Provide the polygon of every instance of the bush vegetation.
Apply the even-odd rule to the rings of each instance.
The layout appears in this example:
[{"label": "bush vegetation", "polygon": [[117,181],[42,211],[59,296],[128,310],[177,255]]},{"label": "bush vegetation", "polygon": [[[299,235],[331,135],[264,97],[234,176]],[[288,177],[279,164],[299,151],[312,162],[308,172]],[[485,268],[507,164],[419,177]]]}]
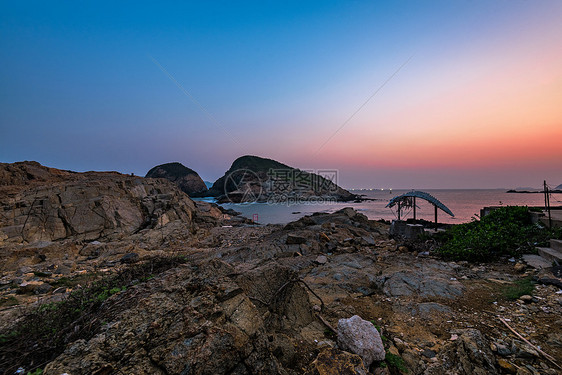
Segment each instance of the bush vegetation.
[{"label": "bush vegetation", "polygon": [[517,206],[507,206],[495,210],[480,220],[473,219],[472,222],[453,226],[437,238],[441,244],[437,251],[442,256],[453,260],[487,261],[494,260],[501,256],[518,256],[524,253],[535,253],[535,246],[546,246],[549,238],[561,238],[562,232],[560,228],[550,230],[538,224],[532,224],[531,216],[527,207]]}]

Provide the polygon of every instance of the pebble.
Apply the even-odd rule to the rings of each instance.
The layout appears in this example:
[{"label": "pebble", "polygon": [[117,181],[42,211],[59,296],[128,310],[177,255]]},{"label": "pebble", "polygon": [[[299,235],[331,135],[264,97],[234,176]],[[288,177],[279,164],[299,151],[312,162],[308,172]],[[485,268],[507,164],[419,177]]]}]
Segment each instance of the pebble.
[{"label": "pebble", "polygon": [[400,352],[404,351],[406,348],[406,344],[400,339],[396,337],[393,340],[396,347]]},{"label": "pebble", "polygon": [[427,358],[434,358],[436,356],[436,352],[430,349],[425,349],[421,354]]},{"label": "pebble", "polygon": [[327,263],[328,260],[326,256],[322,255],[319,255],[315,260],[315,262],[319,264],[323,264]]},{"label": "pebble", "polygon": [[514,266],[514,270],[518,272],[522,272],[526,269],[526,265],[522,263],[516,263]]}]

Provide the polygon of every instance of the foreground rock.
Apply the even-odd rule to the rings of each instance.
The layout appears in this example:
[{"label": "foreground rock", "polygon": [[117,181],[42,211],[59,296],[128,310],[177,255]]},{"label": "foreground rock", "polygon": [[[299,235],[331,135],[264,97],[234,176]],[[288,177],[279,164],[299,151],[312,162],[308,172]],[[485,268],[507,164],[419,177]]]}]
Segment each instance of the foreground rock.
[{"label": "foreground rock", "polygon": [[[106,309],[110,317],[97,335],[88,340],[79,340],[68,347],[66,351],[46,367],[44,374],[87,374],[116,372],[142,374],[283,374],[295,373],[290,367],[298,367],[298,355],[282,349],[296,345],[296,341],[281,333],[298,334],[299,330],[310,323],[310,307],[307,294],[298,284],[291,284],[279,294],[274,294],[291,276],[291,272],[281,267],[272,265],[264,269],[256,269],[236,281],[236,269],[218,260],[170,271],[156,280],[132,288],[108,301]],[[253,298],[259,292],[260,297],[271,302],[269,306],[256,307]],[[303,317],[299,309],[307,312],[309,316]],[[143,296],[134,300],[130,296]]]},{"label": "foreground rock", "polygon": [[338,346],[343,349],[359,355],[362,359],[366,369],[375,361],[383,361],[385,358],[385,350],[379,333],[372,323],[367,321],[356,315],[348,319],[340,319],[338,323],[337,334]]},{"label": "foreground rock", "polygon": [[145,178],[164,178],[175,183],[180,189],[191,197],[202,197],[207,195],[207,188],[204,182],[198,174],[194,171],[177,162],[176,162],[159,165],[153,168],[146,174]]}]

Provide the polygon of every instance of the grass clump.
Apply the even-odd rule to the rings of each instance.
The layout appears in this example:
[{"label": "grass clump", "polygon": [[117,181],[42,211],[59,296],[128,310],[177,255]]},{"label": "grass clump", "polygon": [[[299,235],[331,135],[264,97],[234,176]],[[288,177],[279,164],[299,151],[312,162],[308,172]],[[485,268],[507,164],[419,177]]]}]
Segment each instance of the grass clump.
[{"label": "grass clump", "polygon": [[399,356],[391,353],[387,351],[385,357],[385,362],[389,368],[389,369],[393,370],[392,369],[396,370],[401,373],[408,373],[408,370],[403,359]]},{"label": "grass clump", "polygon": [[515,300],[519,299],[522,295],[530,295],[534,292],[535,284],[531,277],[526,277],[528,278],[521,279],[514,282],[514,285],[507,286],[502,293],[505,298],[509,300]]},{"label": "grass clump", "polygon": [[536,253],[535,246],[545,245],[549,238],[559,238],[562,234],[560,229],[550,230],[532,223],[530,214],[527,207],[517,206],[507,206],[495,210],[480,220],[473,219],[471,223],[460,224],[452,227],[445,233],[439,237],[441,245],[437,251],[443,257],[456,260],[481,261],[489,261],[505,255],[510,256],[518,256],[524,253]]}]

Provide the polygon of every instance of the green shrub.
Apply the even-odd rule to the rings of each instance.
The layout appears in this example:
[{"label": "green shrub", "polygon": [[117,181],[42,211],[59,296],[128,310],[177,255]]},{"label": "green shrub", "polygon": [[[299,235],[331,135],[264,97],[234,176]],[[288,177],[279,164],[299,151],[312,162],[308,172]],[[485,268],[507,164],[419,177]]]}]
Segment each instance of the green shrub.
[{"label": "green shrub", "polygon": [[391,369],[395,369],[403,373],[408,373],[408,369],[406,368],[404,360],[399,356],[391,353],[387,351],[386,354],[385,358],[385,362],[388,366]]},{"label": "green shrub", "polygon": [[445,234],[441,235],[438,239],[442,244],[437,252],[444,257],[457,260],[484,261],[493,260],[502,255],[517,256],[523,253],[536,252],[535,246],[545,245],[549,238],[555,238],[560,236],[560,231],[552,231],[531,222],[531,217],[527,207],[515,206],[506,206],[493,211],[479,221],[474,219],[469,223],[462,224],[451,227]]}]

